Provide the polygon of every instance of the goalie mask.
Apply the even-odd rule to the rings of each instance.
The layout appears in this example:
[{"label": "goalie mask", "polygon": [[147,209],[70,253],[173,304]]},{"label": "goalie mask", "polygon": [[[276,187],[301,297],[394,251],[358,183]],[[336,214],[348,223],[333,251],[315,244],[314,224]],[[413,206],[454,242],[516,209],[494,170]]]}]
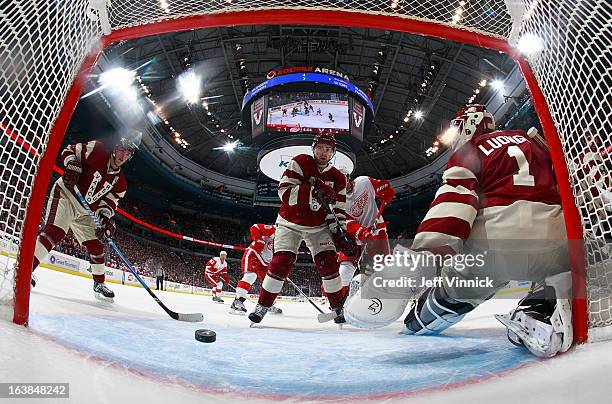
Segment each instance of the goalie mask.
[{"label": "goalie mask", "polygon": [[453,151],[457,150],[475,136],[495,130],[495,123],[493,115],[489,113],[484,105],[474,104],[468,105],[458,111],[455,117],[451,122],[451,126],[450,130],[453,136],[450,140],[450,146]]}]

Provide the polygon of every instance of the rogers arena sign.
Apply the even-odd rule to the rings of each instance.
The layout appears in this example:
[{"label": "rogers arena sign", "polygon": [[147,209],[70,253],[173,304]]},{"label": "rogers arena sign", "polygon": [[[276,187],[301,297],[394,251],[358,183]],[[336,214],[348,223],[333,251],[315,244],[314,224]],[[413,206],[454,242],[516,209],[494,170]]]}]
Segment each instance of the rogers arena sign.
[{"label": "rogers arena sign", "polygon": [[285,68],[276,70],[272,70],[267,73],[266,78],[269,80],[275,77],[288,74],[299,73],[317,73],[326,74],[339,77],[349,82],[349,77],[345,74],[331,69],[319,67],[307,66],[300,66],[298,67]]},{"label": "rogers arena sign", "polygon": [[[262,157],[259,162],[259,167],[262,173],[268,177],[276,181],[279,181],[288,164],[293,157],[300,154],[305,154],[312,155],[312,150],[310,145],[298,145],[294,146],[287,146],[276,149],[269,152]],[[331,162],[337,168],[339,169],[346,168],[350,174],[354,169],[354,164],[350,157],[338,149]]]}]

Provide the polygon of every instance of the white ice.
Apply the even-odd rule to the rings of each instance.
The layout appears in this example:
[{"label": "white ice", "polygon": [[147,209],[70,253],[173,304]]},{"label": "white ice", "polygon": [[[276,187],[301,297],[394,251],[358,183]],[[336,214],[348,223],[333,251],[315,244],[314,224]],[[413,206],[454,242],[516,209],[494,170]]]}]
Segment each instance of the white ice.
[{"label": "white ice", "polygon": [[[26,328],[0,320],[0,381],[5,382],[70,382],[70,399],[61,402],[86,403],[194,403],[227,401],[310,400],[347,399],[354,402],[368,399],[436,403],[470,403],[492,401],[499,403],[537,403],[608,402],[612,389],[608,380],[612,371],[612,343],[602,343],[582,346],[552,360],[537,360],[524,350],[513,346],[506,339],[504,329],[492,317],[492,313],[503,313],[513,307],[515,301],[495,299],[484,304],[443,335],[435,337],[411,337],[397,335],[402,321],[381,330],[364,330],[317,323],[315,310],[306,303],[279,302],[285,315],[268,315],[259,328],[250,328],[247,318],[228,314],[231,298],[223,305],[212,303],[210,297],[159,291],[155,293],[173,310],[184,312],[204,312],[204,323],[184,323],[171,320],[141,288],[110,284],[117,296],[114,304],[103,304],[93,299],[92,280],[41,268],[37,271],[38,283],[31,296],[30,327]],[[193,332],[200,327],[217,331],[217,342],[209,344],[196,342]],[[249,310],[255,303],[247,302]]]},{"label": "white ice", "polygon": [[[325,128],[344,129],[348,130],[349,126],[348,115],[348,105],[341,105],[319,104],[313,102],[312,105],[315,111],[310,113],[309,115],[299,114],[294,117],[291,116],[291,108],[287,108],[287,116],[282,116],[282,110],[272,112],[268,117],[268,124],[280,124],[291,125],[298,124],[302,127],[315,128]],[[330,122],[328,115],[330,112],[333,116],[334,122]],[[319,107],[322,113],[320,116],[315,113]]]}]

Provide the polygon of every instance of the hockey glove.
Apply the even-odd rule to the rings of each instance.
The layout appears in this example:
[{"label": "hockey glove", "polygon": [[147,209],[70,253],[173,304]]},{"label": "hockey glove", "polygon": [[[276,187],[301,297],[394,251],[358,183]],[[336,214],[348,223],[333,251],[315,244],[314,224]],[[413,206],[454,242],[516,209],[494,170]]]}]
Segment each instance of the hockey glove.
[{"label": "hockey glove", "polygon": [[318,181],[313,188],[313,195],[318,202],[325,206],[332,204],[336,202],[336,194],[332,188],[321,181]]},{"label": "hockey glove", "polygon": [[333,234],[334,243],[336,247],[336,249],[344,254],[349,257],[354,256],[357,251],[357,247],[354,241],[348,237],[347,233],[343,231]]},{"label": "hockey glove", "polygon": [[95,232],[96,236],[101,242],[105,242],[109,239],[112,239],[114,236],[116,231],[116,227],[111,217],[107,216],[107,214],[103,210],[96,213],[100,222],[101,226],[97,228]]},{"label": "hockey glove", "polygon": [[391,202],[395,194],[395,192],[389,181],[385,180],[381,180],[375,191],[376,196],[383,202],[387,204]]},{"label": "hockey glove", "polygon": [[266,244],[265,244],[264,240],[258,240],[254,243],[253,243],[251,247],[255,252],[260,253],[264,250]]},{"label": "hockey glove", "polygon": [[68,189],[73,189],[76,184],[78,183],[80,176],[82,172],[82,167],[81,163],[78,158],[73,158],[75,159],[70,160],[66,166],[63,176],[62,176],[64,184]]},{"label": "hockey glove", "polygon": [[367,228],[363,226],[359,226],[359,227],[355,232],[355,239],[359,241],[363,241],[377,238],[376,235]]}]

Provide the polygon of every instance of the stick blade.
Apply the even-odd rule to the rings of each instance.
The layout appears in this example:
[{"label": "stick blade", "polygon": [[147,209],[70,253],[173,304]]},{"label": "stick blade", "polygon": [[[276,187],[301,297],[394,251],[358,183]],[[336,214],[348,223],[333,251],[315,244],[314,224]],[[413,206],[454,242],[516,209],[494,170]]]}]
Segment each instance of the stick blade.
[{"label": "stick blade", "polygon": [[203,314],[201,313],[176,313],[177,317],[171,316],[174,318],[179,321],[190,322],[202,322],[204,318]]},{"label": "stick blade", "polygon": [[337,317],[337,313],[333,311],[331,312],[325,313],[321,313],[317,315],[317,319],[319,323],[323,323],[328,322],[333,320]]}]

